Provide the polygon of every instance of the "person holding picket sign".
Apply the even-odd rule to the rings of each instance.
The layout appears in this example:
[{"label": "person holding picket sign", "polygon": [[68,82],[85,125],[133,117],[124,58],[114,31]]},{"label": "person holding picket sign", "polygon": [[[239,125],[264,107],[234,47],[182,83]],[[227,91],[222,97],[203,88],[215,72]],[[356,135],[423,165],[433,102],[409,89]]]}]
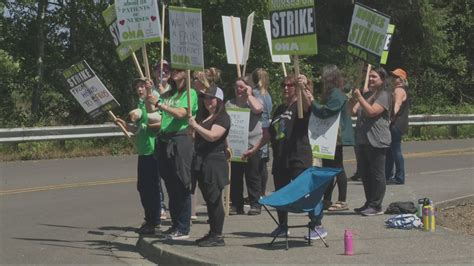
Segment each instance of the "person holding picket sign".
[{"label": "person holding picket sign", "polygon": [[[162,121],[157,143],[157,157],[160,176],[164,179],[169,197],[169,210],[172,224],[170,228],[162,233],[166,234],[168,239],[176,240],[189,238],[191,210],[191,166],[193,146],[192,140],[188,137],[188,117],[187,110],[188,106],[186,84],[186,70],[173,69],[171,76],[171,89],[160,95],[161,100],[149,96],[148,101],[162,112]],[[194,116],[197,111],[197,95],[195,89],[190,89],[191,115]]]},{"label": "person holding picket sign", "polygon": [[155,148],[155,136],[160,127],[161,121],[156,121],[152,124],[150,124],[149,114],[146,110],[145,103],[145,99],[147,95],[147,87],[152,85],[146,78],[138,78],[133,81],[132,86],[139,98],[138,107],[130,112],[130,119],[136,124],[136,128],[132,128],[123,120],[117,117],[114,122],[121,125],[129,131],[135,131],[135,140],[138,154],[137,177],[137,188],[144,211],[145,215],[145,221],[137,231],[140,235],[154,234],[160,227],[161,222],[160,215],[160,205],[161,201],[159,194],[161,188],[156,160],[154,156]]},{"label": "person holding picket sign", "polygon": [[260,157],[258,153],[261,146],[263,134],[262,131],[262,125],[260,119],[263,109],[262,103],[253,95],[252,88],[247,81],[239,77],[235,83],[235,94],[236,98],[229,100],[226,104],[226,108],[245,108],[250,109],[249,131],[248,140],[249,146],[248,150],[244,152],[242,159],[246,162],[231,162],[231,187],[230,196],[232,203],[229,214],[233,215],[240,214],[244,214],[243,183],[243,178],[245,176],[250,204],[250,209],[247,215],[259,215],[261,212],[261,206],[258,202],[261,195],[261,182],[259,173]]},{"label": "person holding picket sign", "polygon": [[[308,135],[308,128],[311,111],[311,101],[309,96],[313,93],[312,82],[303,75],[297,77],[294,75],[287,75],[281,83],[283,103],[277,107],[272,118],[269,130],[273,153],[272,173],[276,190],[284,187],[308,168],[312,166],[312,152]],[[322,225],[323,209],[318,213],[312,212],[308,213],[311,223],[312,228],[309,235],[305,235],[305,239],[309,238],[313,240],[327,236],[327,232]],[[269,234],[273,237],[289,235],[289,231],[285,232],[287,228],[288,212],[284,211],[277,211],[280,226],[279,226]],[[302,98],[303,112],[303,119],[298,119],[297,102],[297,86],[303,88]]]},{"label": "person holding picket sign", "polygon": [[225,151],[227,147],[226,140],[230,127],[230,118],[225,109],[223,101],[224,94],[222,90],[213,84],[208,90],[202,93],[205,108],[197,111],[202,114],[197,116],[196,120],[193,118],[189,118],[189,126],[194,129],[195,135],[195,142],[194,147],[195,153],[193,157],[192,170],[193,180],[197,180],[200,189],[206,203],[210,227],[210,232],[201,238],[196,240],[198,246],[206,247],[217,246],[224,246],[225,244],[222,234],[225,214],[222,199],[222,189],[229,183],[228,176],[229,170]]},{"label": "person holding picket sign", "polygon": [[382,204],[386,188],[385,168],[387,151],[391,143],[391,136],[389,127],[390,123],[390,116],[392,101],[390,78],[386,71],[381,67],[373,68],[369,73],[368,89],[374,93],[366,100],[359,89],[354,89],[352,98],[350,102],[353,116],[357,115],[356,132],[356,141],[358,148],[357,168],[361,177],[363,182],[366,201],[362,207],[354,209],[354,211],[364,216],[371,216],[383,214],[382,208]]},{"label": "person holding picket sign", "polygon": [[307,94],[312,103],[312,113],[317,117],[323,119],[331,117],[340,114],[339,127],[335,155],[334,160],[326,159],[322,159],[322,166],[327,167],[339,168],[343,170],[336,177],[336,181],[338,188],[338,201],[332,204],[331,199],[334,186],[332,184],[327,187],[323,200],[324,204],[329,206],[328,211],[337,211],[348,210],[348,205],[346,201],[347,191],[347,178],[343,164],[343,146],[355,146],[354,134],[350,112],[347,103],[347,96],[343,93],[344,81],[342,72],[334,65],[328,65],[323,68],[322,79],[323,88],[321,98],[321,103],[316,102],[311,94]]}]

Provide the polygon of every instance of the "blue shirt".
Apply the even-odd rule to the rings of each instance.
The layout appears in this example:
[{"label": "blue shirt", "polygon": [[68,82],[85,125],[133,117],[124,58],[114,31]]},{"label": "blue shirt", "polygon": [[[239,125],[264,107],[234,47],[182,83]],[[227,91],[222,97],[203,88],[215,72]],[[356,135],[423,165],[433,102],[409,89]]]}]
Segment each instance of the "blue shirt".
[{"label": "blue shirt", "polygon": [[[261,117],[262,128],[264,129],[266,128],[268,129],[270,125],[271,116],[272,110],[272,100],[271,96],[268,92],[264,95],[261,95],[261,94],[259,89],[257,85],[253,90],[253,93],[256,98],[262,103],[263,107],[263,111]],[[269,149],[267,144],[263,146],[262,146],[260,150],[260,157],[263,158],[268,158],[269,156]]]}]

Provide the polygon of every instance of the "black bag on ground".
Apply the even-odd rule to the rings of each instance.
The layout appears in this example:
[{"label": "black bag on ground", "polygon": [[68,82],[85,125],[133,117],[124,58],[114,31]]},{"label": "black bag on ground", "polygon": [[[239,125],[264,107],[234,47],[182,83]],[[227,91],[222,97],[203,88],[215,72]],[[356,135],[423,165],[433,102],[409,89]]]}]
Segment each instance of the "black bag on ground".
[{"label": "black bag on ground", "polygon": [[395,202],[391,203],[385,212],[385,214],[412,214],[417,212],[417,209],[414,203],[412,202],[406,201],[408,202]]}]

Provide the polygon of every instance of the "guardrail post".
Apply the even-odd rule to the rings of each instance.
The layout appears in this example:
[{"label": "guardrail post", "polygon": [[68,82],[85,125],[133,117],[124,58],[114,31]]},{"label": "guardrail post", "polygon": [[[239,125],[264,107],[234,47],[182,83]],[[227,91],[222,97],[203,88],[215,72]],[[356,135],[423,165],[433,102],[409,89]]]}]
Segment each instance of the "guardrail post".
[{"label": "guardrail post", "polygon": [[418,138],[421,136],[421,126],[412,126],[412,136]]},{"label": "guardrail post", "polygon": [[449,128],[449,136],[452,137],[458,137],[458,134],[457,125],[450,125]]}]

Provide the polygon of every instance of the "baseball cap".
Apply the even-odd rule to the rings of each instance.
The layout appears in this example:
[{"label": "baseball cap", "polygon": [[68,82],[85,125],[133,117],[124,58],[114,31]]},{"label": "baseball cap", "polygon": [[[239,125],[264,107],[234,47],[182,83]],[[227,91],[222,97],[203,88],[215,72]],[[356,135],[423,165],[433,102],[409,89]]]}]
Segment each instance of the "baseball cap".
[{"label": "baseball cap", "polygon": [[398,68],[390,72],[394,75],[404,80],[407,80],[407,75],[406,71],[400,68]]},{"label": "baseball cap", "polygon": [[142,78],[138,78],[134,79],[134,81],[132,83],[132,88],[136,88],[136,87],[139,82],[142,82],[146,83],[147,81],[148,80],[144,77]]},{"label": "baseball cap", "polygon": [[220,88],[215,85],[211,85],[206,91],[200,95],[207,96],[219,99],[220,99],[222,102],[224,98],[224,94],[223,92]]}]

